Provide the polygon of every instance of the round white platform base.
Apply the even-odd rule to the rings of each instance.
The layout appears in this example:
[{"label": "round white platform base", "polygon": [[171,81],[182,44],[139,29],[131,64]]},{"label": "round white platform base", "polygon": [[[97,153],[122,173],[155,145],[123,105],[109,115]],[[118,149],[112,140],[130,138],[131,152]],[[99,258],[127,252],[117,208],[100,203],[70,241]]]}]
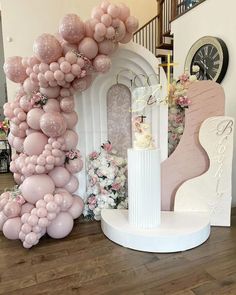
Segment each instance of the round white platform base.
[{"label": "round white platform base", "polygon": [[166,253],[182,251],[190,249],[200,245],[207,240],[210,234],[210,224],[209,215],[205,213],[186,212],[181,212],[165,211],[161,212],[161,224],[158,228],[152,229],[139,229],[130,225],[128,221],[128,210],[108,209],[103,209],[101,216],[101,224],[104,234],[111,240],[116,243],[125,247],[140,251],[153,252]]}]

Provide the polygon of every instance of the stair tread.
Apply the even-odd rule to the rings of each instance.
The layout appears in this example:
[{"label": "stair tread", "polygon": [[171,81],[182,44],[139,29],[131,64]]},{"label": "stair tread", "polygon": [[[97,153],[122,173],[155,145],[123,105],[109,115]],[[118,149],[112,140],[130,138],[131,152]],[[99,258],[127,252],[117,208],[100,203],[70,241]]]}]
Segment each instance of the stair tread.
[{"label": "stair tread", "polygon": [[157,49],[164,49],[173,50],[173,44],[163,43],[159,45],[158,44]]}]

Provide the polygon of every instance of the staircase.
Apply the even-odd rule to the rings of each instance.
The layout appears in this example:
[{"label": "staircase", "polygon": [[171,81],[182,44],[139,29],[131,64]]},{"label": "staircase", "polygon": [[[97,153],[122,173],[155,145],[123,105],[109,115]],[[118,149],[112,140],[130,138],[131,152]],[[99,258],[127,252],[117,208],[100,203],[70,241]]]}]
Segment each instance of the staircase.
[{"label": "staircase", "polygon": [[174,37],[171,33],[171,22],[177,18],[181,16],[206,0],[157,0],[157,15],[144,25],[134,34],[133,41],[145,47],[154,54],[158,58],[160,58],[162,63],[166,62],[168,54],[171,54],[173,57],[173,49]]}]

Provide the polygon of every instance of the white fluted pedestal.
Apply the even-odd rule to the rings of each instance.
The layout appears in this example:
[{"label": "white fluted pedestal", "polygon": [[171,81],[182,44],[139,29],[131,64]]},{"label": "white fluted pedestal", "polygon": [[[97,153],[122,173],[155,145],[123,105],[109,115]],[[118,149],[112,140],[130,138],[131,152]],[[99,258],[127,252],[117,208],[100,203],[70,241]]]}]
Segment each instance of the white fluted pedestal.
[{"label": "white fluted pedestal", "polygon": [[104,233],[109,239],[116,243],[125,247],[140,251],[164,253],[183,251],[196,247],[200,245],[207,240],[210,234],[210,219],[208,213],[198,213],[192,212],[188,213],[182,212],[160,212],[160,161],[159,150],[136,150],[130,149],[128,152],[128,166],[129,188],[129,210],[107,209],[103,209],[101,213],[101,226]]},{"label": "white fluted pedestal", "polygon": [[160,191],[160,150],[158,149],[139,150],[135,149],[128,149],[128,179],[129,213],[129,224],[138,228],[144,228],[149,229],[158,227],[160,224],[160,208],[161,204]]}]

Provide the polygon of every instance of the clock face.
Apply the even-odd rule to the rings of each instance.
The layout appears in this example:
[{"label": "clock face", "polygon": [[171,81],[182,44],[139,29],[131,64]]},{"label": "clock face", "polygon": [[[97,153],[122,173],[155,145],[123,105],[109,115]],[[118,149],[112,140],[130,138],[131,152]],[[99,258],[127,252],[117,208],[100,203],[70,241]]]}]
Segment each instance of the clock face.
[{"label": "clock face", "polygon": [[228,52],[227,48],[225,44],[221,39],[213,37],[203,37],[194,44],[190,50],[186,59],[185,66],[186,70],[187,70],[192,74],[194,74],[192,69],[195,65],[199,67],[199,72],[195,73],[199,81],[200,80],[212,80],[220,83],[223,79],[227,70],[228,64]]}]

